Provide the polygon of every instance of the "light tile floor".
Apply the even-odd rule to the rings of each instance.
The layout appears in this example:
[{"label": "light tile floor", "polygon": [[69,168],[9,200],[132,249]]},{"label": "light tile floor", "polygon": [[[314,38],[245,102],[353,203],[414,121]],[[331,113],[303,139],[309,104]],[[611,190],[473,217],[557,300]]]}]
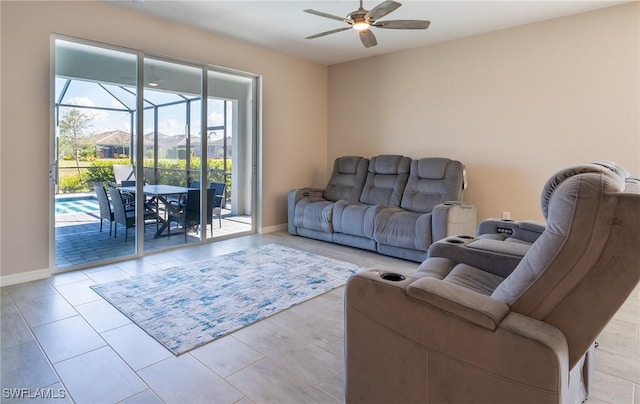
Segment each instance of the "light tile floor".
[{"label": "light tile floor", "polygon": [[[256,246],[277,243],[361,265],[406,273],[414,272],[418,264],[367,252],[279,233],[247,236],[168,252],[106,266],[55,275],[49,279],[1,288],[1,353],[0,357],[2,402],[24,402],[7,398],[7,388],[23,388],[32,393],[41,392],[59,395],[64,392],[64,398],[33,398],[32,402],[118,403],[334,403],[342,401],[344,375],[343,330],[343,287],[325,294],[178,357],[173,355],[91,290],[90,285],[163,269],[190,261],[196,261]],[[640,293],[637,289],[600,336],[596,357],[596,377],[589,403],[640,403]]]}]

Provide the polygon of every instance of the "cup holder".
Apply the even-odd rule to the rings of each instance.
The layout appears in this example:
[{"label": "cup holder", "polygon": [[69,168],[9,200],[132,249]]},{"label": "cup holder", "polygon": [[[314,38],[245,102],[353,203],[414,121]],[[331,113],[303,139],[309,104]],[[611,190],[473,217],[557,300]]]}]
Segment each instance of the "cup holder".
[{"label": "cup holder", "polygon": [[402,281],[406,279],[405,276],[397,273],[384,273],[380,275],[382,279],[389,281],[396,282]]},{"label": "cup holder", "polygon": [[467,239],[472,240],[470,239],[475,239],[475,237],[467,235],[458,235],[455,237],[462,239]]},{"label": "cup holder", "polygon": [[464,244],[464,242],[463,240],[455,239],[447,239],[446,242],[454,244]]}]

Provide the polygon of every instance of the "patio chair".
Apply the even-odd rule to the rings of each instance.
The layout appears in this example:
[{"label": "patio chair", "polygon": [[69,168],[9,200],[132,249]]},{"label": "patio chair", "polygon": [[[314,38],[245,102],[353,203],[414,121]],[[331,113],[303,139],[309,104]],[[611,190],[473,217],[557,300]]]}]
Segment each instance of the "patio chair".
[{"label": "patio chair", "polygon": [[200,190],[190,189],[187,194],[183,204],[180,204],[173,201],[171,202],[167,219],[168,223],[168,237],[170,237],[171,231],[171,223],[175,222],[183,227],[184,231],[185,244],[187,241],[187,229],[196,226],[200,224]]},{"label": "patio chair", "polygon": [[213,198],[208,196],[208,200],[213,199],[213,205],[212,210],[207,211],[212,213],[208,215],[208,220],[207,224],[211,224],[211,232],[213,232],[212,217],[213,214],[217,214],[219,221],[219,227],[222,228],[222,221],[221,223],[222,214],[221,210],[225,201],[225,197],[226,183],[221,183],[213,182],[209,184],[209,188],[215,191]]},{"label": "patio chair", "polygon": [[[118,224],[125,226],[125,243],[128,239],[128,228],[135,226],[135,210],[127,210],[122,196],[118,189],[110,187],[108,191],[113,208],[113,213],[115,225],[114,230],[114,237],[117,238],[117,232]],[[158,227],[158,213],[145,207],[144,214],[144,221],[151,220],[156,220],[156,230]]]},{"label": "patio chair", "polygon": [[[135,210],[135,195],[127,191],[121,191],[121,194],[125,203],[125,208]],[[151,210],[158,211],[158,202],[156,197],[145,197],[145,208]],[[121,184],[122,187],[136,187],[136,180],[124,180]],[[143,185],[147,185],[146,183]]]},{"label": "patio chair", "polygon": [[[125,206],[126,209],[133,210],[135,205],[135,196],[133,193],[126,191],[121,191],[121,195],[122,195]],[[125,187],[135,187],[136,185],[136,181],[134,180],[123,180],[120,184],[120,186]]]},{"label": "patio chair", "polygon": [[94,188],[99,205],[100,213],[100,232],[102,232],[103,226],[103,220],[108,220],[110,228],[109,229],[109,237],[112,233],[112,226],[114,219],[114,214],[111,207],[107,193],[103,185],[95,184]]}]

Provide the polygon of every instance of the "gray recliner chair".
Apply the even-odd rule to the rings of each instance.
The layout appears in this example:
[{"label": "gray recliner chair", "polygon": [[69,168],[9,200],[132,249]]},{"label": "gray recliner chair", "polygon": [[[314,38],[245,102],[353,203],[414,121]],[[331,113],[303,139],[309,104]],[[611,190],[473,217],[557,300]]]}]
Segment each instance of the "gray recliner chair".
[{"label": "gray recliner chair", "polygon": [[505,252],[466,248],[474,238],[450,237],[433,244],[426,259],[415,274],[406,277],[375,270],[362,271],[348,280],[345,294],[346,402],[404,402],[579,403],[587,397],[593,362],[593,348],[595,339],[640,281],[640,180],[598,164],[586,164],[568,168],[551,177],[542,192],[542,209],[548,221],[540,235],[529,245],[496,241],[498,246],[524,245],[526,249],[520,257],[511,250]]},{"label": "gray recliner chair", "polygon": [[355,201],[341,200],[337,202],[334,209],[333,222],[334,233],[333,240],[341,244],[376,251],[376,243],[374,239],[374,223],[375,217],[385,204],[399,206],[409,175],[411,158],[398,155],[380,155],[372,158],[370,162],[364,187],[360,199]]},{"label": "gray recliner chair", "polygon": [[292,191],[288,196],[288,230],[290,234],[299,235],[325,241],[332,241],[333,232],[333,211],[335,203],[340,200],[355,201],[359,199],[365,183],[369,160],[358,156],[346,156],[335,159],[332,175],[325,189],[311,188],[304,188]]},{"label": "gray recliner chair", "polygon": [[[449,204],[462,200],[465,183],[465,169],[462,162],[445,158],[424,158],[411,161],[410,174],[399,206],[384,206],[376,216],[373,235],[377,245],[377,252],[420,262],[426,258],[428,248],[433,242],[454,234],[475,234],[476,209],[453,209]],[[469,226],[460,226],[456,224],[468,224]]]}]

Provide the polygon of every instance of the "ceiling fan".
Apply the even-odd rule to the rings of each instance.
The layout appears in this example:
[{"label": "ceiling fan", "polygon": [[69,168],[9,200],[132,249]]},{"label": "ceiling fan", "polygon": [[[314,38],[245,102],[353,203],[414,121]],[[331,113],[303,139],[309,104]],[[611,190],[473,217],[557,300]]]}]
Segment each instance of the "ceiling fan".
[{"label": "ceiling fan", "polygon": [[379,18],[383,17],[397,9],[401,4],[392,0],[387,0],[379,4],[370,11],[363,8],[363,0],[360,0],[360,7],[349,14],[345,18],[312,9],[305,9],[304,12],[331,19],[346,22],[349,26],[320,33],[306,37],[306,39],[312,39],[335,33],[345,31],[352,28],[359,32],[360,39],[366,48],[372,47],[377,45],[377,41],[375,36],[369,28],[374,27],[388,29],[427,29],[431,22],[427,20],[399,20],[377,21]]}]

